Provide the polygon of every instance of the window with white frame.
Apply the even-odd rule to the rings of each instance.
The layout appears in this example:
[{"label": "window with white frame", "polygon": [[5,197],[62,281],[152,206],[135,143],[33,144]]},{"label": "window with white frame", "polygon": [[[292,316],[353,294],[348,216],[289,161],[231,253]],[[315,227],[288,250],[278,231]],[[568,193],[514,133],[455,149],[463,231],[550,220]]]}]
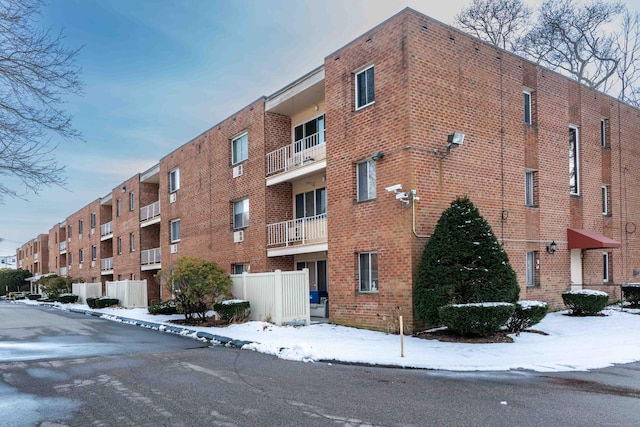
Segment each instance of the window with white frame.
[{"label": "window with white frame", "polygon": [[580,195],[579,162],[579,144],[578,129],[574,127],[569,127],[569,148],[570,190],[570,194],[576,195]]},{"label": "window with white frame", "polygon": [[84,261],[84,251],[85,250],[81,249],[79,251],[79,264],[82,264]]},{"label": "window with white frame", "polygon": [[299,219],[308,217],[312,217],[326,213],[326,189],[324,186],[323,188],[315,189],[308,192],[296,194],[295,199],[295,218]]},{"label": "window with white frame", "polygon": [[82,235],[83,233],[83,220],[79,220],[78,223],[78,231],[79,235]]},{"label": "window with white frame", "polygon": [[248,158],[248,132],[233,139],[231,143],[232,147],[232,164],[236,164],[242,162]]},{"label": "window with white frame", "polygon": [[537,171],[525,171],[525,205],[531,207],[538,206],[537,181]]},{"label": "window with white frame", "polygon": [[374,67],[372,65],[367,68],[355,74],[355,82],[356,110],[367,106],[374,103],[375,98],[374,95]]},{"label": "window with white frame", "polygon": [[175,219],[177,220],[172,220],[170,224],[170,239],[171,243],[175,243],[180,241],[180,219]]},{"label": "window with white frame", "polygon": [[74,253],[70,252],[68,257],[69,258],[68,263],[69,267],[71,267],[73,263],[73,254]]},{"label": "window with white frame", "polygon": [[300,152],[321,144],[325,143],[325,118],[324,114],[320,116],[294,127],[294,152]]},{"label": "window with white frame", "polygon": [[248,263],[239,263],[237,264],[233,264],[232,267],[233,274],[241,274],[245,272],[249,272],[250,268]]},{"label": "window with white frame", "polygon": [[378,256],[376,252],[358,253],[359,277],[359,292],[378,292]]},{"label": "window with white frame", "polygon": [[603,118],[600,122],[600,131],[601,147],[607,147],[607,119]]},{"label": "window with white frame", "polygon": [[95,229],[96,227],[97,221],[97,217],[96,213],[91,213],[90,219],[90,223],[91,229]]},{"label": "window with white frame", "polygon": [[72,229],[72,225],[69,225],[67,228],[68,236],[66,236],[70,239],[71,239],[73,234]]},{"label": "window with white frame", "polygon": [[122,254],[122,241],[121,237],[118,237],[117,240],[117,253],[118,255]]},{"label": "window with white frame", "polygon": [[523,92],[524,114],[524,123],[527,124],[532,124],[531,93],[531,91],[525,90]]},{"label": "window with white frame", "polygon": [[121,215],[121,199],[117,199],[116,208],[116,217],[120,217]]},{"label": "window with white frame", "polygon": [[358,163],[356,172],[357,178],[357,201],[363,201],[375,199],[376,195],[376,162],[369,158],[368,160]]},{"label": "window with white frame", "polygon": [[134,192],[130,192],[129,195],[129,210],[132,211],[135,209],[135,199]]},{"label": "window with white frame", "polygon": [[178,168],[171,170],[169,173],[169,192],[172,193],[177,191],[180,187],[180,179],[179,168]]},{"label": "window with white frame", "polygon": [[539,251],[526,251],[526,287],[534,287],[539,286],[539,276],[538,272],[539,268]]},{"label": "window with white frame", "polygon": [[605,252],[602,254],[603,264],[603,282],[609,282],[610,280],[610,266],[609,261],[610,263],[610,258],[609,253]]},{"label": "window with white frame", "polygon": [[249,225],[249,199],[243,199],[233,203],[233,228],[238,229],[246,227]]},{"label": "window with white frame", "polygon": [[603,185],[601,190],[602,198],[602,214],[606,216],[610,215],[609,186],[605,185]]},{"label": "window with white frame", "polygon": [[91,258],[94,262],[97,258],[97,247],[98,246],[94,245],[92,247],[92,258]]},{"label": "window with white frame", "polygon": [[130,233],[130,252],[134,252],[135,248],[135,235],[134,233]]}]

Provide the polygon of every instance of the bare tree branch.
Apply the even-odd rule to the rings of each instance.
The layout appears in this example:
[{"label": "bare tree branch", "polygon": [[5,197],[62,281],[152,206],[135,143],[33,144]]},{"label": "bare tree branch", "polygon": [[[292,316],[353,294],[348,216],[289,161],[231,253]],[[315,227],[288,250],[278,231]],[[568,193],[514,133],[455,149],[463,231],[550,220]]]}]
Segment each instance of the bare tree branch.
[{"label": "bare tree branch", "polygon": [[81,133],[72,127],[71,118],[63,109],[63,97],[70,94],[82,94],[82,84],[79,78],[80,70],[75,62],[80,49],[68,49],[63,44],[64,38],[62,32],[55,33],[38,27],[38,15],[43,4],[41,0],[1,0],[0,5],[0,176],[19,179],[21,185],[17,189],[6,183],[12,179],[0,180],[0,204],[6,196],[24,198],[29,193],[38,193],[42,186],[64,185],[64,168],[58,165],[53,154],[58,144],[52,144],[52,138],[57,137],[67,140],[82,140]]},{"label": "bare tree branch", "polygon": [[619,99],[640,108],[640,12],[632,12],[627,9],[624,13],[621,23],[620,30],[616,38],[615,45],[616,50],[620,53],[620,59],[618,65],[617,71],[619,95]]}]

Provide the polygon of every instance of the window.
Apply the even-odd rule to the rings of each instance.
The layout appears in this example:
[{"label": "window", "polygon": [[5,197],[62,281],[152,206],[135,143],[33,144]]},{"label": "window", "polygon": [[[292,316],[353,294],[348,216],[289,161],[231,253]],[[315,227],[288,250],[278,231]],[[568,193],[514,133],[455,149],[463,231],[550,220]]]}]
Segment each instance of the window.
[{"label": "window", "polygon": [[69,255],[69,260],[68,264],[70,268],[71,267],[73,263],[73,253],[70,252],[68,255]]},{"label": "window", "polygon": [[318,261],[296,262],[296,270],[301,270],[305,268],[309,268],[309,286],[310,290],[327,291],[327,260],[316,260]]},{"label": "window", "polygon": [[374,103],[374,69],[373,65],[355,74],[355,79],[356,110]]},{"label": "window", "polygon": [[534,287],[539,286],[539,276],[537,271],[539,268],[539,251],[526,251],[526,287]]},{"label": "window", "polygon": [[169,172],[169,192],[171,193],[175,192],[180,188],[179,169],[177,168]]},{"label": "window", "polygon": [[171,243],[179,242],[180,240],[180,219],[175,220],[171,221],[170,227],[170,231],[171,235],[170,234]]},{"label": "window", "polygon": [[601,119],[600,124],[600,129],[601,147],[607,147],[607,130],[606,132],[607,126],[607,119]]},{"label": "window", "polygon": [[79,262],[81,265],[84,261],[84,251],[85,250],[81,249],[79,251]]},{"label": "window", "polygon": [[603,185],[601,190],[602,194],[602,214],[606,216],[610,215],[609,194],[609,187],[605,185]]},{"label": "window", "polygon": [[247,227],[249,223],[249,199],[244,199],[233,203],[233,228],[236,229]]},{"label": "window", "polygon": [[129,210],[132,211],[135,209],[135,197],[133,192],[130,192],[129,195]]},{"label": "window", "polygon": [[249,272],[250,268],[248,263],[243,263],[241,264],[233,264],[232,267],[233,274],[241,274],[245,272]]},{"label": "window", "polygon": [[70,224],[68,227],[68,238],[71,239],[72,237],[72,227]]},{"label": "window", "polygon": [[135,273],[131,273],[130,278],[130,280],[136,280],[135,278],[135,276],[136,278]]},{"label": "window", "polygon": [[527,124],[532,124],[532,120],[531,99],[531,92],[529,91],[524,91],[523,93],[524,109],[524,123]]},{"label": "window", "polygon": [[569,151],[570,183],[570,194],[578,195],[580,190],[579,185],[579,150],[578,133],[578,129],[574,127],[569,127]]},{"label": "window", "polygon": [[119,256],[122,252],[122,241],[121,237],[118,237],[117,240],[117,253]]},{"label": "window", "polygon": [[135,248],[135,237],[134,233],[130,233],[130,252],[134,252]]},{"label": "window", "polygon": [[325,143],[325,115],[320,116],[303,124],[294,127],[294,151],[297,153],[318,145]]},{"label": "window", "polygon": [[242,162],[248,158],[248,134],[246,133],[232,140],[232,164],[236,164]]},{"label": "window", "polygon": [[378,292],[378,261],[376,252],[359,253],[359,288],[360,292]]},{"label": "window", "polygon": [[95,229],[96,227],[97,222],[97,218],[96,213],[91,213],[90,220],[91,229]]},{"label": "window", "polygon": [[94,245],[92,247],[92,261],[95,261],[97,258],[97,247],[98,246]]},{"label": "window", "polygon": [[363,201],[370,200],[376,198],[376,178],[375,161],[370,159],[368,160],[357,164],[357,201]]},{"label": "window", "polygon": [[538,206],[538,197],[537,190],[538,186],[537,179],[537,171],[525,171],[525,205],[531,207]]},{"label": "window", "polygon": [[610,260],[609,253],[604,252],[606,253],[601,254],[603,255],[603,282],[609,282],[610,278],[610,266],[609,264]]},{"label": "window", "polygon": [[326,213],[326,187],[303,193],[297,194],[295,198],[295,218],[298,219],[320,215]]},{"label": "window", "polygon": [[79,235],[82,235],[83,233],[83,220],[79,220],[78,223],[78,231]]},{"label": "window", "polygon": [[117,199],[116,208],[116,217],[120,217],[121,215],[121,199]]}]

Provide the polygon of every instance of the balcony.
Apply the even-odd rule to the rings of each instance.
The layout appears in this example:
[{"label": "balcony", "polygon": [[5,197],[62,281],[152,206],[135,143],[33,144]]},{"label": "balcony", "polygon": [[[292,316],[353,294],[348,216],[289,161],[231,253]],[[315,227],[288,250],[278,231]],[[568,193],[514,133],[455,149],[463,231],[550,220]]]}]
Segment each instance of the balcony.
[{"label": "balcony", "polygon": [[109,258],[105,258],[100,260],[101,264],[101,273],[102,275],[106,275],[113,274],[113,257]]},{"label": "balcony", "polygon": [[63,254],[67,252],[67,242],[65,241],[63,241],[59,243],[60,254]]},{"label": "balcony", "polygon": [[101,241],[109,239],[113,237],[112,221],[109,222],[104,224],[103,223],[100,227],[101,235]]},{"label": "balcony", "polygon": [[266,170],[268,186],[297,179],[317,172],[326,168],[326,151],[325,130],[308,136],[291,144],[271,152],[266,155],[267,168]]},{"label": "balcony", "polygon": [[34,253],[34,263],[35,263],[39,262],[39,253]]},{"label": "balcony", "polygon": [[154,224],[160,222],[160,203],[161,202],[157,201],[149,205],[140,208],[140,226],[143,227]]},{"label": "balcony", "polygon": [[328,250],[327,227],[327,218],[326,213],[315,216],[296,219],[267,225],[267,251],[269,257],[324,251]]},{"label": "balcony", "polygon": [[153,248],[155,249],[145,250],[141,251],[141,270],[143,271],[161,269],[161,252],[160,248]]}]

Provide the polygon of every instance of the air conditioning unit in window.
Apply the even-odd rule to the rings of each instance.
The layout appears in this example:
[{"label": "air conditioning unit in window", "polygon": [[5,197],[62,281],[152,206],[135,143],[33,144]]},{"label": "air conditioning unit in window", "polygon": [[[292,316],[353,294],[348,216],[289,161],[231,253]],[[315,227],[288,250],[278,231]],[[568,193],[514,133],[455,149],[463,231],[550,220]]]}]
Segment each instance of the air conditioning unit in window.
[{"label": "air conditioning unit in window", "polygon": [[93,235],[95,234],[95,228],[91,228],[90,234]]},{"label": "air conditioning unit in window", "polygon": [[78,267],[80,269],[82,269],[83,264],[81,262]]},{"label": "air conditioning unit in window", "polygon": [[91,263],[91,267],[95,267],[95,260],[92,260]]},{"label": "air conditioning unit in window", "polygon": [[234,231],[234,243],[244,242],[244,230]]},{"label": "air conditioning unit in window", "polygon": [[233,178],[236,178],[243,175],[243,164],[240,164],[234,167],[233,168]]},{"label": "air conditioning unit in window", "polygon": [[173,255],[174,254],[178,252],[178,246],[177,244],[174,244],[170,245],[170,251]]},{"label": "air conditioning unit in window", "polygon": [[177,193],[175,192],[171,193],[170,194],[169,199],[170,203],[172,203],[176,202],[177,198]]}]

